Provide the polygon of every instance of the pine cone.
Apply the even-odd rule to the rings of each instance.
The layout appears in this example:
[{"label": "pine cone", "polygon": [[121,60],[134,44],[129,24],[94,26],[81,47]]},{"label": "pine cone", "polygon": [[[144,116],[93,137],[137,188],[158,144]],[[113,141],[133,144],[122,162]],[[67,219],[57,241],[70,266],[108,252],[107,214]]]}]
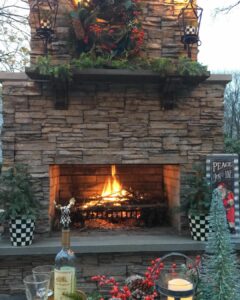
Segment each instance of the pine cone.
[{"label": "pine cone", "polygon": [[126,279],[126,284],[131,292],[132,294],[132,298],[135,299],[141,299],[150,292],[148,285],[143,281],[145,281],[144,278],[138,275],[132,275]]}]

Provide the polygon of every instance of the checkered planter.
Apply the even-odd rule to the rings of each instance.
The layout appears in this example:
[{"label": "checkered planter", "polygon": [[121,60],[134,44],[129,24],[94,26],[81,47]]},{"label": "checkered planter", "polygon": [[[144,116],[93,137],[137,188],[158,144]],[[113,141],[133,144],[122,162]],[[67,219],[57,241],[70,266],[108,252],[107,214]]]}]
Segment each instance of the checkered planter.
[{"label": "checkered planter", "polygon": [[13,246],[27,246],[32,244],[33,235],[34,227],[35,229],[35,224],[33,220],[31,219],[11,219],[10,222],[9,226],[10,236],[11,242]]},{"label": "checkered planter", "polygon": [[200,241],[206,241],[208,237],[209,229],[209,216],[203,215],[190,215],[188,216],[189,220],[189,223],[191,231],[191,236],[193,240]]}]

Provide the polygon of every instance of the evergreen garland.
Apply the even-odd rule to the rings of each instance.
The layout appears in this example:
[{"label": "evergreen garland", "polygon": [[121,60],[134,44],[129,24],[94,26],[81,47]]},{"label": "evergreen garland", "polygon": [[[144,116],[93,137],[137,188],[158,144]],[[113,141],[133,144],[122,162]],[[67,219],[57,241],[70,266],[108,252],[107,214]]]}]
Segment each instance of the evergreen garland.
[{"label": "evergreen garland", "polygon": [[138,0],[86,0],[81,2],[76,10],[70,13],[76,40],[75,46],[78,54],[86,52],[94,53],[96,56],[103,55],[109,55],[112,57],[129,57],[138,53],[143,43],[144,34],[137,16],[140,14],[140,8]]},{"label": "evergreen garland", "polygon": [[209,234],[206,249],[206,254],[204,257],[201,273],[200,292],[199,300],[239,300],[239,274],[238,276],[239,271],[237,265],[237,260],[231,242],[230,233],[227,224],[226,215],[222,200],[221,190],[215,189],[213,192],[213,197],[210,212],[210,219],[209,223],[211,230]]}]

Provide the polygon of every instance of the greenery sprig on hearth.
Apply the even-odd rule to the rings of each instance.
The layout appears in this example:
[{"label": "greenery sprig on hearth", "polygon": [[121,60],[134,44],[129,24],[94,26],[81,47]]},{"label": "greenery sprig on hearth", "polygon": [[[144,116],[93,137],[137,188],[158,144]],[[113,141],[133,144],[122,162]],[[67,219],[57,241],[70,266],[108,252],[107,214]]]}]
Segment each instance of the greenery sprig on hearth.
[{"label": "greenery sprig on hearth", "polygon": [[56,65],[52,63],[50,56],[46,57],[39,57],[36,65],[33,69],[41,75],[50,77],[62,81],[66,80],[71,81],[73,73],[81,70],[94,68],[97,69],[117,69],[140,70],[149,70],[158,73],[161,77],[168,76],[200,76],[207,77],[209,74],[207,67],[197,62],[184,57],[174,61],[168,58],[159,58],[151,59],[140,57],[131,60],[122,58],[114,59],[110,56],[98,56],[88,53],[83,53],[79,59],[73,59],[70,63]]},{"label": "greenery sprig on hearth", "polygon": [[144,32],[141,27],[141,24],[138,17],[141,13],[141,8],[138,0],[90,0],[92,1],[82,0],[73,12],[70,13],[74,34],[72,44],[73,42],[74,51],[77,56],[83,53],[93,53],[98,56],[107,55],[111,55],[111,57],[130,57],[138,54],[143,44],[144,36]]}]

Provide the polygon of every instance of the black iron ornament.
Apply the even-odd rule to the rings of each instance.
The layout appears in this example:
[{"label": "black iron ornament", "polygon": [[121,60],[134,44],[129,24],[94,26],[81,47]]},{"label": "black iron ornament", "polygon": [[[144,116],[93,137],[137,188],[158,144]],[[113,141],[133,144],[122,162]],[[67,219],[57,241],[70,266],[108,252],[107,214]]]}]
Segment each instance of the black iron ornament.
[{"label": "black iron ornament", "polygon": [[71,222],[70,213],[71,209],[75,204],[76,201],[75,198],[71,198],[69,201],[69,203],[67,205],[63,206],[60,204],[56,204],[58,203],[54,202],[55,206],[56,209],[60,210],[61,214],[60,224],[61,223],[63,227],[63,228],[68,229]]},{"label": "black iron ornament", "polygon": [[31,7],[30,6],[31,11],[34,16],[36,32],[36,35],[43,40],[44,48],[44,54],[47,55],[48,51],[48,44],[51,43],[55,28],[56,23],[56,19],[58,11],[58,0],[35,0],[34,2],[33,0]]},{"label": "black iron ornament", "polygon": [[201,42],[199,38],[199,33],[201,22],[202,17],[203,9],[196,4],[196,0],[189,0],[189,1],[186,7],[182,8],[178,17],[179,25],[181,33],[181,41],[184,45],[184,47],[187,51],[189,59],[190,57],[191,59],[191,48],[193,44],[198,44],[200,47],[201,43]]}]

